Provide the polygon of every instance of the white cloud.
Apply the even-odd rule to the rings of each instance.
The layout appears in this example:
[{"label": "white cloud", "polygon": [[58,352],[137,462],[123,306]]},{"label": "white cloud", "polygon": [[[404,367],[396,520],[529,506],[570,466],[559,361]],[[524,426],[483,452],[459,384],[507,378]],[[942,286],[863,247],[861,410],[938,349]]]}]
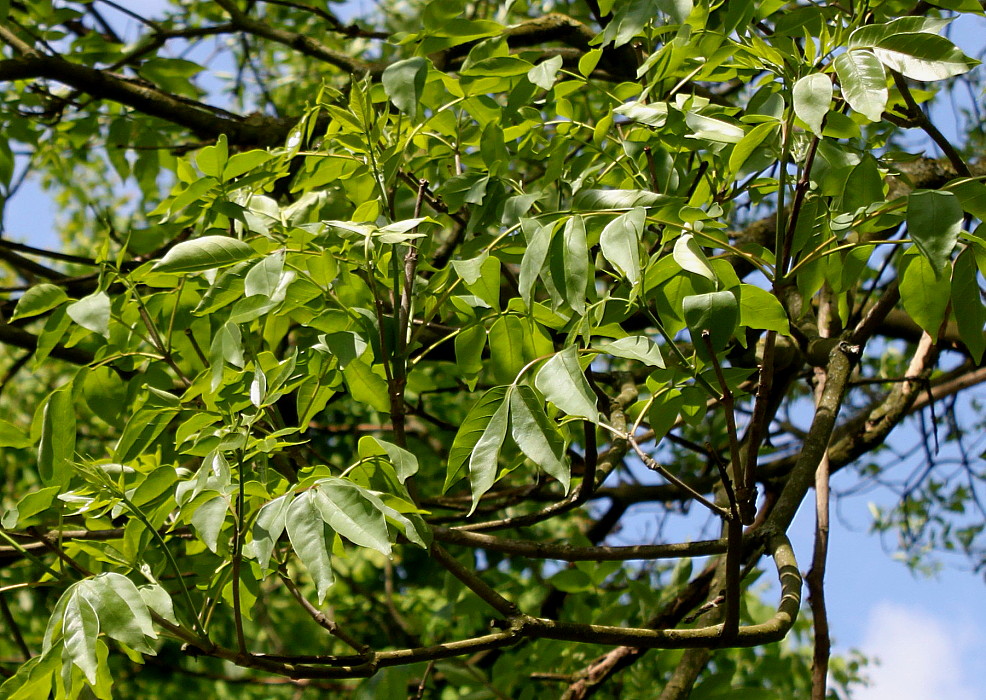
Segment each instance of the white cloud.
[{"label": "white cloud", "polygon": [[985,692],[972,682],[969,663],[979,655],[972,653],[977,645],[975,628],[966,622],[936,618],[922,611],[891,602],[882,602],[872,609],[868,617],[865,637],[860,649],[867,657],[879,659],[879,665],[870,665],[866,673],[872,683],[869,687],[860,689],[853,694],[854,700],[930,700],[938,698],[953,700],[986,700]]}]

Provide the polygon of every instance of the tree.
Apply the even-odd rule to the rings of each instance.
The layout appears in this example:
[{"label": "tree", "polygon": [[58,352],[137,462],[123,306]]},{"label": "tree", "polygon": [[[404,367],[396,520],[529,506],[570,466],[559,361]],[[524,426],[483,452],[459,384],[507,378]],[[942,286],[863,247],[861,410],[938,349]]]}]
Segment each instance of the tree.
[{"label": "tree", "polygon": [[[855,659],[830,659],[824,597],[829,478],[861,479],[893,468],[880,454],[894,429],[926,414],[955,417],[944,439],[960,443],[976,419],[954,409],[957,394],[983,381],[984,188],[979,168],[935,126],[935,99],[978,65],[942,34],[955,15],[984,13],[973,0],[837,4],[644,0],[549,3],[381,2],[369,17],[349,24],[326,2],[282,0],[157,3],[145,16],[125,2],[0,2],[3,141],[0,178],[11,205],[25,176],[38,177],[60,206],[61,251],[0,238],[4,503],[0,579],[2,697],[172,697],[194,690],[238,697],[302,697],[307,687],[371,697],[624,697],[763,698],[835,695],[858,678]],[[964,550],[982,565],[981,477],[966,459],[962,483],[928,472],[884,526],[907,526],[912,542]],[[618,543],[613,533],[640,533],[639,505],[668,517],[705,512],[715,535]],[[784,532],[813,488],[818,518],[815,551],[794,553]],[[904,136],[922,132],[946,157],[936,160]],[[780,581],[778,597],[752,584],[760,573]],[[812,614],[799,617],[805,564]]]}]

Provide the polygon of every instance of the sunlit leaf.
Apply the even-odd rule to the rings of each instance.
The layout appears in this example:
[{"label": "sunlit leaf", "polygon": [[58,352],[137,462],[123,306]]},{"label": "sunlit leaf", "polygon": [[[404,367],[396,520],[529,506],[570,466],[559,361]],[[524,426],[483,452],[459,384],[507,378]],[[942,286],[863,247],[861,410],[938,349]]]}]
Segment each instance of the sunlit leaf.
[{"label": "sunlit leaf", "polygon": [[579,364],[577,351],[574,346],[570,346],[556,354],[542,365],[536,376],[535,385],[545,398],[569,415],[584,418],[594,422],[600,418],[596,405],[596,398]]}]

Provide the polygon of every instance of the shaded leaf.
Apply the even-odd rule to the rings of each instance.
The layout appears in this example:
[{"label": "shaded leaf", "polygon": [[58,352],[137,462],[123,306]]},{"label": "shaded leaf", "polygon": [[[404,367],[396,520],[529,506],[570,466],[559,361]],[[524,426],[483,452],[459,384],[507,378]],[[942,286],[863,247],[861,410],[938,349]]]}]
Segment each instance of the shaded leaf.
[{"label": "shaded leaf", "polygon": [[469,411],[461,424],[450,449],[445,484],[443,490],[447,491],[450,486],[465,475],[465,468],[477,443],[485,431],[493,415],[505,401],[507,388],[501,386],[489,389]]},{"label": "shaded leaf", "polygon": [[918,249],[930,263],[936,275],[940,275],[946,269],[952,252],[959,238],[964,214],[958,197],[948,192],[925,190],[919,190],[909,193],[906,217],[908,232]]},{"label": "shaded leaf", "polygon": [[738,320],[738,305],[736,297],[731,290],[711,293],[687,296],[683,301],[684,319],[692,334],[692,341],[701,355],[706,349],[706,345],[702,338],[703,331],[708,331],[713,351],[717,352],[723,348],[732,336]]},{"label": "shaded leaf", "polygon": [[52,392],[43,405],[42,424],[38,456],[38,468],[42,482],[47,485],[66,483],[71,476],[76,440],[76,421],[72,393],[72,384],[68,383]]},{"label": "shaded leaf", "polygon": [[[469,459],[469,478],[472,496],[472,504],[469,515],[474,512],[479,503],[480,497],[490,489],[495,481],[498,469],[499,454],[506,435],[509,410],[509,400],[503,400],[490,418],[475,445]],[[509,398],[512,388],[507,389],[505,398]]]},{"label": "shaded leaf", "polygon": [[955,261],[951,293],[953,309],[961,339],[975,362],[980,364],[986,345],[986,339],[984,339],[984,325],[986,325],[986,312],[983,305],[982,296],[977,277],[977,268],[974,252],[971,248],[962,252]]},{"label": "shaded leaf", "polygon": [[509,394],[511,435],[524,454],[548,474],[557,480],[567,494],[570,485],[571,471],[565,460],[565,444],[555,425],[548,419],[544,411],[543,402],[530,387],[521,385],[514,388]]},{"label": "shaded leaf", "polygon": [[917,324],[936,340],[950,299],[950,276],[939,274],[924,255],[912,255],[907,258],[906,266],[900,280],[900,292],[903,306]]}]

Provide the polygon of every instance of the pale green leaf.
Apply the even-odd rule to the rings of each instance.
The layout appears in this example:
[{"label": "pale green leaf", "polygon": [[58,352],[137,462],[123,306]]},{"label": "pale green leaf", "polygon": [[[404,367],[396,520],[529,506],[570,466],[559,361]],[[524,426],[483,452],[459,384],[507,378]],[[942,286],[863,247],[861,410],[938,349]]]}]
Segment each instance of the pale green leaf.
[{"label": "pale green leaf", "polygon": [[844,52],[835,58],[834,65],[839,79],[843,95],[851,107],[871,121],[876,122],[880,121],[888,99],[888,91],[886,85],[886,74],[882,64],[871,51],[858,49]]},{"label": "pale green leaf", "polygon": [[202,271],[231,265],[254,256],[254,249],[244,242],[227,236],[209,235],[176,244],[151,268],[157,272],[172,273]]},{"label": "pale green leaf", "polygon": [[674,200],[669,196],[641,190],[626,190],[618,189],[610,190],[588,189],[579,191],[575,196],[573,202],[573,209],[580,211],[595,210],[623,209],[631,209],[635,207],[647,207],[666,204]]},{"label": "pale green leaf", "polygon": [[252,545],[252,550],[262,570],[267,569],[273,550],[285,527],[285,518],[288,506],[294,494],[290,492],[265,504],[259,511],[252,529],[253,538]]},{"label": "pale green leaf", "polygon": [[199,537],[212,552],[217,552],[218,538],[224,524],[229,505],[227,499],[219,495],[217,495],[196,508],[191,518],[191,522]]},{"label": "pale green leaf", "polygon": [[314,501],[326,523],[336,532],[358,546],[371,548],[389,556],[391,549],[387,527],[383,515],[366,496],[363,489],[351,482],[336,477],[318,481]]},{"label": "pale green leaf", "polygon": [[571,471],[565,459],[565,444],[555,425],[548,419],[544,411],[543,402],[529,386],[519,385],[509,392],[511,436],[526,456],[549,475],[556,479],[567,494],[570,485]]},{"label": "pale green leaf", "polygon": [[600,343],[598,349],[610,355],[627,359],[636,360],[655,367],[664,368],[665,364],[660,348],[657,344],[645,336],[639,335],[633,335],[610,342]]},{"label": "pale green leaf", "polygon": [[603,255],[633,286],[638,283],[641,275],[640,242],[646,219],[646,211],[639,206],[611,220],[604,228],[600,236],[600,247]]},{"label": "pale green leaf", "polygon": [[96,684],[97,663],[96,652],[96,639],[99,633],[99,624],[97,616],[89,602],[76,589],[68,601],[62,623],[65,652],[70,660],[83,671],[90,684]]},{"label": "pale green leaf", "polygon": [[570,346],[556,354],[545,363],[538,372],[535,381],[536,388],[551,402],[568,415],[580,417],[596,422],[600,419],[596,404],[596,398],[579,364],[577,351],[574,346]]},{"label": "pale green leaf", "polygon": [[82,582],[79,587],[80,592],[91,605],[97,616],[100,630],[109,636],[143,653],[154,654],[154,648],[149,645],[147,639],[157,638],[147,606],[138,589],[127,577],[117,573],[107,572]]},{"label": "pale green leaf", "polygon": [[691,233],[684,233],[676,240],[673,250],[673,258],[683,270],[699,275],[713,282],[717,280],[716,276],[710,265],[704,252]]},{"label": "pale green leaf", "polygon": [[557,55],[539,63],[529,70],[527,74],[528,79],[534,84],[545,90],[549,90],[553,87],[558,71],[561,69],[563,62],[562,56]]},{"label": "pale green leaf", "polygon": [[815,73],[806,76],[797,81],[793,88],[793,106],[795,113],[809,128],[815,135],[821,137],[823,121],[831,105],[834,91],[831,78],[825,74]]},{"label": "pale green leaf", "polygon": [[98,291],[69,305],[66,309],[68,316],[80,326],[86,329],[103,336],[109,339],[110,300],[106,292]]},{"label": "pale green leaf", "polygon": [[311,576],[315,585],[319,605],[323,601],[327,591],[334,581],[330,558],[332,532],[327,526],[315,501],[315,489],[308,489],[298,494],[289,505],[285,517],[285,525],[291,545]]},{"label": "pale green leaf", "polygon": [[885,66],[915,80],[924,81],[933,81],[942,80],[965,73],[978,63],[964,54],[950,40],[937,35],[920,32],[893,35],[881,40],[872,50],[876,56]]},{"label": "pale green leaf", "polygon": [[244,292],[247,297],[259,295],[269,298],[273,297],[280,281],[284,266],[284,250],[278,251],[266,256],[251,267],[244,278]]},{"label": "pale green leaf", "polygon": [[381,454],[386,455],[395,468],[400,483],[404,483],[407,478],[417,473],[419,466],[417,458],[413,453],[392,443],[370,435],[360,438],[358,445],[358,453],[361,459],[374,455]]}]

